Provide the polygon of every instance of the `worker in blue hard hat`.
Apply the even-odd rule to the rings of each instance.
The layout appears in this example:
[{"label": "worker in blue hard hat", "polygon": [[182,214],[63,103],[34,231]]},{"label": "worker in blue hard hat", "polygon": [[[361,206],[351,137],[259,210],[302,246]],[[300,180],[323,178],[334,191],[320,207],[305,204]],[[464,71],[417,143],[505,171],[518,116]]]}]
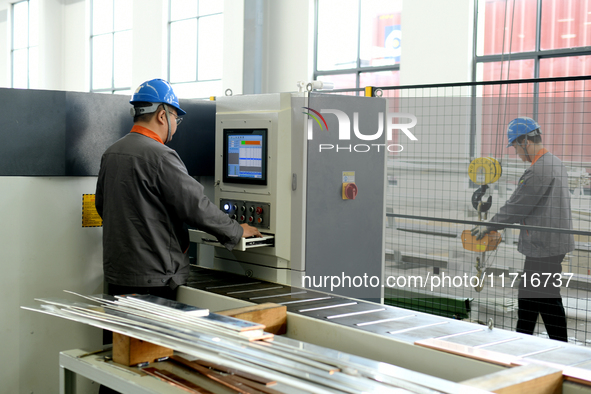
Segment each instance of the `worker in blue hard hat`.
[{"label": "worker in blue hard hat", "polygon": [[186,283],[189,273],[189,261],[188,257],[189,237],[185,224],[213,234],[227,249],[232,249],[242,237],[262,236],[256,228],[245,224],[240,224],[226,215],[204,195],[203,186],[189,175],[184,164],[176,152],[165,145],[175,134],[185,112],[180,106],[178,98],[169,83],[161,79],[154,79],[142,83],[131,97],[131,114],[134,118],[134,125],[129,133],[106,150],[102,157],[96,189],[96,208],[103,220],[103,256],[104,274],[110,294],[143,293],[174,299],[177,287]]},{"label": "worker in blue hard hat", "polygon": [[[532,164],[521,177],[513,194],[486,225],[473,228],[472,233],[478,240],[494,229],[502,229],[504,224],[518,223],[523,225],[565,230],[573,230],[567,170],[562,161],[543,147],[540,125],[533,119],[526,117],[518,117],[510,122],[507,129],[508,147],[513,147],[521,160]],[[525,256],[524,268],[518,294],[518,319],[516,331],[532,335],[539,315],[541,315],[550,338],[567,342],[567,328],[565,312],[560,293],[562,274],[562,262],[566,254],[574,250],[574,236],[567,231],[555,232],[544,230],[520,230],[518,251]]]},{"label": "worker in blue hard hat", "polygon": [[171,86],[168,82],[161,79],[154,79],[145,82],[137,88],[130,101],[133,106],[130,111],[134,119],[134,123],[142,119],[146,120],[152,117],[148,115],[154,114],[160,111],[160,115],[165,116],[167,128],[166,136],[163,140],[164,143],[169,143],[176,129],[171,126],[170,116],[174,117],[175,125],[178,126],[182,120],[181,116],[187,113],[179,107],[178,99]]}]

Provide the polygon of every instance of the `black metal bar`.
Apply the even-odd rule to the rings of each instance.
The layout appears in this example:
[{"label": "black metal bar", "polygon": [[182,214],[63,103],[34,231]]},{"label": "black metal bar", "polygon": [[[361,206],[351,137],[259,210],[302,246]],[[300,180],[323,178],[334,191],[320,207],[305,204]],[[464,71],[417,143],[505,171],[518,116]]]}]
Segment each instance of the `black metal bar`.
[{"label": "black metal bar", "polygon": [[[489,225],[493,227],[498,224],[495,223],[483,222],[467,220],[462,220],[442,218],[410,215],[390,213],[386,213],[387,217],[411,219],[442,222],[458,224],[475,225],[473,226],[484,225]],[[499,228],[510,228],[524,230],[548,232],[591,236],[591,232],[589,231],[571,230],[556,228],[510,224],[499,224],[498,223]]]},{"label": "black metal bar", "polygon": [[[558,82],[562,82],[586,80],[591,80],[591,75],[585,75],[587,76],[565,77],[520,79],[516,80],[490,81],[469,82],[449,83],[438,84],[416,85],[388,86],[378,87],[383,90],[394,90],[417,89],[432,88],[455,87],[473,86],[496,85],[512,84],[535,83]],[[332,92],[353,92],[361,89],[340,89],[338,90],[332,90]]]}]

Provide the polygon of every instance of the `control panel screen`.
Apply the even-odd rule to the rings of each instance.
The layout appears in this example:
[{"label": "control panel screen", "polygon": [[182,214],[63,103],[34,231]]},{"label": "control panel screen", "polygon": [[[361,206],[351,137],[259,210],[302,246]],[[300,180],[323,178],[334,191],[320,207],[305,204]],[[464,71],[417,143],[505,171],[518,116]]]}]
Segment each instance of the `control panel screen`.
[{"label": "control panel screen", "polygon": [[267,185],[267,129],[223,129],[223,182],[228,183],[233,183],[263,185]]}]

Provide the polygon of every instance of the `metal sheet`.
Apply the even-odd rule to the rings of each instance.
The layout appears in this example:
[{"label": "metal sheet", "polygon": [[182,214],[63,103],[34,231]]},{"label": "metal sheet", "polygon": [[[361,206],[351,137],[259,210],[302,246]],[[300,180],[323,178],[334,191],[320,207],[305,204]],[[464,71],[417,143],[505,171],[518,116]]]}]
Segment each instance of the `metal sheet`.
[{"label": "metal sheet", "polygon": [[390,333],[395,339],[413,343],[416,341],[429,338],[435,338],[442,336],[470,331],[471,329],[463,324],[458,324],[452,321],[443,321],[441,322],[435,322],[430,325],[412,328],[407,330]]},{"label": "metal sheet", "polygon": [[[303,315],[324,319],[328,319],[329,316],[333,316],[353,313],[378,309],[380,307],[372,304],[359,304],[352,300],[343,300],[340,304],[344,306],[336,307],[332,307],[324,306],[328,309],[324,309],[308,310],[311,309],[316,309],[314,308],[302,309],[298,312]],[[337,322],[343,319],[336,319]]]},{"label": "metal sheet", "polygon": [[468,346],[478,346],[496,343],[496,342],[507,339],[508,332],[503,330],[490,330],[484,327],[479,332],[445,338],[438,338],[450,342]]},{"label": "metal sheet", "polygon": [[549,350],[554,348],[558,345],[549,341],[545,341],[534,337],[529,338],[523,336],[520,340],[483,347],[484,350],[494,351],[510,355],[521,356],[545,350]]},{"label": "metal sheet", "polygon": [[[322,299],[315,301],[307,302],[303,304],[298,303],[294,304],[290,304],[286,305],[289,312],[299,313],[300,310],[304,310],[319,307],[335,305],[351,302],[351,300],[338,297],[333,297],[326,299]],[[319,298],[324,298],[323,296]]]},{"label": "metal sheet", "polygon": [[388,333],[392,331],[398,331],[407,329],[412,328],[418,326],[424,326],[430,324],[445,321],[440,318],[435,318],[418,314],[414,314],[414,316],[407,318],[391,321],[387,321],[379,324],[375,324],[361,327],[363,330],[379,334],[391,336]]},{"label": "metal sheet", "polygon": [[591,361],[587,361],[573,365],[574,367],[583,369],[587,370],[591,370]]},{"label": "metal sheet", "polygon": [[417,316],[413,311],[398,309],[400,310],[394,310],[391,308],[386,308],[386,310],[366,315],[351,316],[344,320],[339,319],[335,322],[342,324],[359,328],[359,324],[363,326],[375,324],[383,324],[392,321],[397,320],[403,318],[407,318]]},{"label": "metal sheet", "polygon": [[320,296],[322,297],[304,298],[300,299],[293,297],[289,298],[289,301],[282,301],[278,302],[279,304],[284,305],[292,305],[296,308],[298,306],[294,304],[305,305],[312,302],[328,300],[334,297],[326,296]]},{"label": "metal sheet", "polygon": [[[305,299],[294,299],[283,302],[290,312],[325,320],[327,316],[366,311],[385,308],[385,310],[365,314],[351,315],[333,319],[331,322],[390,337],[396,340],[413,343],[418,340],[436,338],[451,343],[497,352],[509,356],[527,357],[554,363],[564,362],[568,365],[575,365],[591,371],[591,349],[564,344],[558,342],[498,329],[490,330],[486,327],[409,310],[388,306],[307,290],[306,294],[288,296],[295,298],[302,296]],[[314,345],[306,344],[300,349],[304,350]],[[253,302],[265,302],[266,299],[257,300]],[[316,309],[331,306],[335,308]],[[291,287],[290,292],[298,288]],[[312,297],[308,301],[304,297]],[[280,338],[284,341],[289,339]]]},{"label": "metal sheet", "polygon": [[254,297],[250,297],[249,300],[252,301],[260,302],[264,299],[264,302],[272,302],[274,303],[283,300],[293,299],[294,296],[306,294],[307,292],[302,290],[300,291],[296,290],[288,293],[279,294],[261,295]]},{"label": "metal sheet", "polygon": [[256,296],[254,293],[266,290],[287,288],[287,286],[280,285],[272,283],[264,282],[259,283],[241,286],[237,287],[223,288],[215,286],[209,291],[217,294],[224,295],[236,298],[242,297],[246,294],[248,296]]},{"label": "metal sheet", "polygon": [[568,348],[562,348],[526,357],[526,359],[531,359],[545,361],[565,365],[572,365],[591,360],[591,352],[589,349],[576,347],[572,346],[568,346]]}]

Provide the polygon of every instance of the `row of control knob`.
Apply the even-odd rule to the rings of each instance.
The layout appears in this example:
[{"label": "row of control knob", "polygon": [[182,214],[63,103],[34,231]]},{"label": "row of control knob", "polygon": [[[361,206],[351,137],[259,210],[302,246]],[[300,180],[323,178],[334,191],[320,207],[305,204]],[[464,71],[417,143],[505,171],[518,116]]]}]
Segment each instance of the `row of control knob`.
[{"label": "row of control knob", "polygon": [[220,199],[220,209],[224,212],[231,218],[241,223],[247,223],[259,228],[269,228],[270,220],[269,221],[270,205],[267,203],[244,201],[240,201],[225,199]]},{"label": "row of control knob", "polygon": [[[251,206],[247,209],[251,213],[255,213],[258,215],[262,215],[264,211],[263,212],[263,208],[259,206],[255,207]],[[236,211],[238,211],[238,206],[236,205],[230,205],[229,203],[225,203],[222,209],[226,212],[230,212],[231,210]],[[241,213],[242,212],[246,212],[247,210],[246,205],[242,205],[240,208]]]}]

